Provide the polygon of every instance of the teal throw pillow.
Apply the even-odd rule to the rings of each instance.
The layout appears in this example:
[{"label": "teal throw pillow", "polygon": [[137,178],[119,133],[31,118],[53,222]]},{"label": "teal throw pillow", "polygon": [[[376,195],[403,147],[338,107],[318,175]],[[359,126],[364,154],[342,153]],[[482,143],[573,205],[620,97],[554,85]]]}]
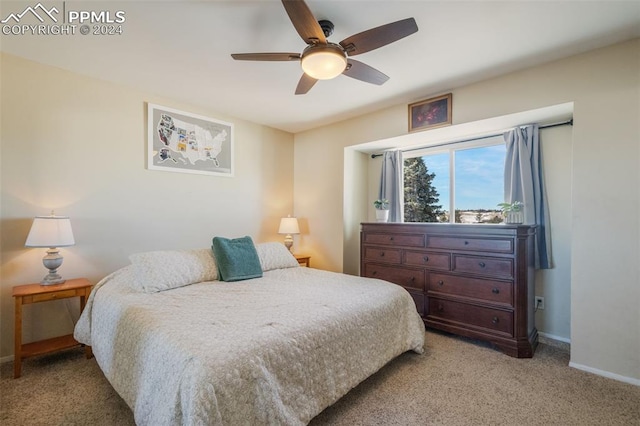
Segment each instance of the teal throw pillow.
[{"label": "teal throw pillow", "polygon": [[219,237],[214,237],[212,243],[212,248],[218,267],[220,280],[230,282],[262,277],[263,273],[258,255],[254,244],[250,236],[246,236],[241,238],[230,239]]}]

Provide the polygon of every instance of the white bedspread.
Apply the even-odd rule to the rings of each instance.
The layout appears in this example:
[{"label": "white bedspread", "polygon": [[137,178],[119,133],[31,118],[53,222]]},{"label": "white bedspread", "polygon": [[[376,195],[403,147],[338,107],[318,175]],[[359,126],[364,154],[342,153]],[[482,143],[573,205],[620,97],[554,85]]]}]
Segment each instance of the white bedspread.
[{"label": "white bedspread", "polygon": [[109,276],[96,286],[75,329],[75,339],[92,346],[97,361],[109,381],[134,412],[136,423],[140,425],[297,425],[306,423],[392,359],[409,349],[422,354],[424,341],[424,327],[410,295],[401,287],[382,281],[299,267],[265,272],[263,278],[237,282],[205,282],[152,294],[136,292],[129,287],[132,278],[131,267],[126,267]]}]

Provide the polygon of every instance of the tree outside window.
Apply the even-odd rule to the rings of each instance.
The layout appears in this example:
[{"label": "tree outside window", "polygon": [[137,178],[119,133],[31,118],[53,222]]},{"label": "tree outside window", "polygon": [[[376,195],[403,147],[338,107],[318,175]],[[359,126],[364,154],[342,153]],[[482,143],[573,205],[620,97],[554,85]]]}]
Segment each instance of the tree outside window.
[{"label": "tree outside window", "polygon": [[404,160],[404,222],[438,222],[442,221],[444,214],[442,207],[439,203],[439,194],[432,184],[435,174],[429,172],[425,163],[422,157],[417,157]]}]

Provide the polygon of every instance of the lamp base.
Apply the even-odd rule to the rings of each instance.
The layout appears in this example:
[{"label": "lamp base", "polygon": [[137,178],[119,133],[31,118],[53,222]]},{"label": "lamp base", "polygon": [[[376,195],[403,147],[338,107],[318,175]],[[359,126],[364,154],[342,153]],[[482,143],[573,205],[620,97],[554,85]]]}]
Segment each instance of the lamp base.
[{"label": "lamp base", "polygon": [[40,283],[41,285],[45,286],[50,285],[61,284],[65,282],[66,280],[62,278],[59,274],[55,273],[50,273],[44,277]]},{"label": "lamp base", "polygon": [[284,244],[290,252],[293,244],[293,239],[292,235],[288,234],[285,236],[284,243]]},{"label": "lamp base", "polygon": [[64,283],[65,281],[57,272],[57,270],[61,265],[63,261],[63,257],[59,255],[59,252],[57,248],[50,248],[47,251],[47,255],[43,259],[43,263],[46,268],[49,269],[49,274],[44,277],[40,284],[43,285],[52,285]]}]

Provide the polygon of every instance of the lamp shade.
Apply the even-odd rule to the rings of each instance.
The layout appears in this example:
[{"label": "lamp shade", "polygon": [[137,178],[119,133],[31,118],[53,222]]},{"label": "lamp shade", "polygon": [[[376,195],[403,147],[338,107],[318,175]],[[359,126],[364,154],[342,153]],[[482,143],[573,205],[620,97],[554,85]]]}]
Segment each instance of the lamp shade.
[{"label": "lamp shade", "polygon": [[288,217],[286,218],[282,218],[280,224],[278,234],[299,234],[300,232],[298,223],[297,218]]},{"label": "lamp shade", "polygon": [[34,220],[25,243],[25,247],[46,247],[50,248],[71,246],[75,244],[74,238],[69,217],[51,215],[53,216],[37,216]]}]

